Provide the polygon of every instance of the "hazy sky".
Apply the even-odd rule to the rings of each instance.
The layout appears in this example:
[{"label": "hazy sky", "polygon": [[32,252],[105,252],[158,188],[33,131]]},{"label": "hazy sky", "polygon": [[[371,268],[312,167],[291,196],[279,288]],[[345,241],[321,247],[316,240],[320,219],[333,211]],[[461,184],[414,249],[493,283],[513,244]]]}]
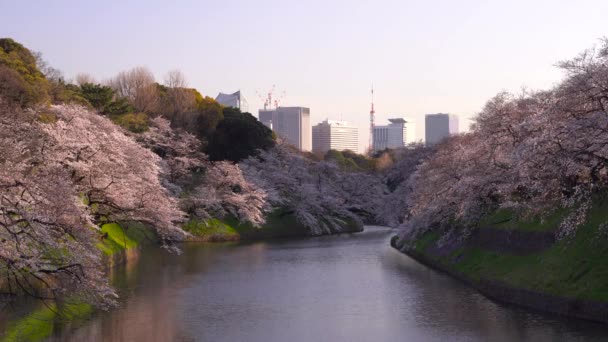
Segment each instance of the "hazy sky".
[{"label": "hazy sky", "polygon": [[237,1],[225,0],[203,1],[18,1],[0,0],[0,35],[14,38],[33,50],[41,51],[50,64],[59,69],[69,78],[80,72],[88,72],[101,81],[123,70],[142,65],[148,67],[160,81],[166,72],[178,68],[186,74],[190,85],[213,98],[220,92],[243,91],[253,113],[263,104],[255,92],[265,93],[273,84],[286,93],[283,105],[310,106],[313,124],[326,118],[347,120],[360,127],[361,146],[367,144],[371,83],[376,89],[377,124],[384,124],[389,117],[409,117],[417,121],[419,139],[423,138],[425,113],[448,112],[460,115],[460,127],[468,127],[468,121],[490,97],[502,90],[517,91],[524,86],[532,89],[547,88],[559,81],[561,74],[554,64],[598,43],[598,38],[608,35],[608,0],[416,1],[335,1],[329,0],[288,1]]}]

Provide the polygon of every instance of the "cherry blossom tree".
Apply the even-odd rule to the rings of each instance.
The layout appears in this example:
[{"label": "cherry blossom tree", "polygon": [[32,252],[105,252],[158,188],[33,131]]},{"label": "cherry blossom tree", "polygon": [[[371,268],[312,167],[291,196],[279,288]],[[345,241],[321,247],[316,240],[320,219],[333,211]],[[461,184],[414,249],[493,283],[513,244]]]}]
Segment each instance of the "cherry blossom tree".
[{"label": "cherry blossom tree", "polygon": [[562,83],[548,91],[524,92],[517,96],[503,92],[490,100],[475,119],[471,132],[448,140],[436,148],[436,153],[423,163],[409,181],[413,190],[408,199],[407,216],[404,233],[417,235],[426,230],[441,227],[447,231],[458,231],[461,227],[460,235],[466,236],[468,231],[475,228],[480,218],[500,208],[507,208],[522,216],[542,216],[561,206],[568,214],[562,221],[557,237],[565,237],[575,232],[577,227],[585,221],[587,210],[591,207],[593,197],[604,193],[607,188],[608,136],[608,119],[606,109],[608,102],[608,43],[605,39],[601,48],[588,50],[576,58],[559,64],[567,73]]},{"label": "cherry blossom tree", "polygon": [[57,162],[57,156],[48,146],[52,141],[39,119],[39,113],[4,107],[0,102],[0,290],[9,295],[27,295],[43,299],[53,299],[69,295],[71,299],[86,301],[104,307],[113,303],[115,295],[102,271],[100,252],[95,246],[98,241],[94,223],[88,207],[83,204],[69,171]]},{"label": "cherry blossom tree", "polygon": [[378,209],[378,215],[381,219],[379,221],[390,226],[397,226],[405,220],[408,211],[409,201],[412,191],[412,184],[409,180],[417,170],[421,163],[431,156],[434,151],[432,147],[426,147],[422,144],[414,144],[403,148],[394,150],[392,154],[394,159],[387,163],[386,158],[390,158],[386,152],[380,158],[386,160],[382,163],[389,164],[388,167],[380,169],[380,176],[384,184],[386,184],[388,192],[383,199]]},{"label": "cherry blossom tree", "polygon": [[242,222],[248,222],[257,227],[265,223],[265,215],[270,209],[266,192],[245,179],[239,166],[229,162],[215,162],[207,167],[203,183],[195,188],[182,202],[184,209],[196,217],[201,218],[223,217],[230,216],[235,218]]},{"label": "cherry blossom tree", "polygon": [[96,220],[106,219],[112,222],[127,222],[132,221],[144,223],[155,229],[162,241],[180,240],[185,234],[175,223],[183,220],[183,214],[178,208],[177,201],[169,196],[160,181],[160,158],[151,151],[142,147],[119,127],[115,125],[107,118],[77,106],[60,105],[51,108],[51,112],[58,119],[54,124],[43,126],[44,130],[52,140],[47,146],[56,157],[55,162],[68,170],[79,193],[84,197],[87,204],[93,208]]},{"label": "cherry blossom tree", "polygon": [[310,230],[311,234],[318,235],[344,231],[346,226],[353,223],[361,225],[361,218],[349,209],[362,210],[364,206],[361,201],[357,202],[348,196],[345,189],[352,188],[354,179],[343,179],[336,165],[332,163],[312,161],[283,143],[279,142],[276,147],[268,150],[261,150],[257,156],[249,158],[240,164],[247,179],[266,191],[268,200],[274,209],[282,215],[293,214],[299,222]]},{"label": "cherry blossom tree", "polygon": [[210,162],[205,154],[201,152],[201,142],[197,137],[179,128],[175,129],[170,127],[169,121],[160,117],[151,120],[151,127],[149,131],[136,137],[139,142],[153,151],[162,158],[162,177],[166,188],[171,189],[174,197],[180,197],[180,207],[192,218],[205,219],[231,216],[242,222],[248,222],[255,226],[259,226],[265,222],[265,215],[270,207],[266,199],[267,195],[264,190],[245,180],[239,166],[229,162]]},{"label": "cherry blossom tree", "polygon": [[161,117],[151,119],[149,130],[142,134],[132,134],[138,142],[158,155],[161,159],[161,169],[163,184],[166,188],[170,189],[173,195],[177,197],[188,188],[194,186],[196,176],[202,174],[205,169],[209,166],[208,158],[205,154],[201,152],[201,142],[196,136],[179,128],[175,129],[170,126],[170,122],[166,119]]}]

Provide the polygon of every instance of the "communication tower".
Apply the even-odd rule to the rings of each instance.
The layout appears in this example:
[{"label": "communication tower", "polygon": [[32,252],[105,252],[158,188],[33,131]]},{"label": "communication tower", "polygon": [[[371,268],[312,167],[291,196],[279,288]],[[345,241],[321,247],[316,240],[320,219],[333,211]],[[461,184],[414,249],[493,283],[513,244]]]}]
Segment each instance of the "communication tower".
[{"label": "communication tower", "polygon": [[369,153],[371,154],[373,151],[374,133],[375,123],[375,119],[374,98],[374,89],[372,84],[371,93],[371,100],[370,121],[370,128]]}]

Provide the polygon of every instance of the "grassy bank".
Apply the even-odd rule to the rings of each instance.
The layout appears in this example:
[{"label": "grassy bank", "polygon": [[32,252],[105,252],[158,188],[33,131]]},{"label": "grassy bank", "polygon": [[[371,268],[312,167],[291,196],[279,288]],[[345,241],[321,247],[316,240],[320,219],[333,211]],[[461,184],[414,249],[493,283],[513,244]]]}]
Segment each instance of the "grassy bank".
[{"label": "grassy bank", "polygon": [[[575,235],[558,241],[546,249],[532,253],[511,253],[468,242],[462,243],[446,255],[436,252],[441,248],[437,244],[441,235],[436,232],[428,232],[411,244],[413,251],[439,264],[442,268],[460,275],[475,284],[489,281],[504,284],[514,288],[524,289],[560,297],[608,303],[608,247],[608,202],[597,201],[590,211],[585,224],[579,227]],[[538,219],[520,220],[511,218],[508,212],[498,212],[483,221],[480,230],[490,229],[512,230],[527,233],[537,232],[556,233],[564,212],[556,212],[543,221]]]},{"label": "grassy bank", "polygon": [[146,234],[145,230],[138,228],[140,227],[133,226],[124,228],[120,225],[116,223],[109,223],[101,226],[102,232],[104,234],[104,238],[96,246],[106,255],[110,256],[122,251],[138,247],[140,245],[145,241],[152,238]]},{"label": "grassy bank", "polygon": [[93,307],[88,304],[65,304],[59,305],[53,303],[46,305],[40,305],[30,313],[24,317],[18,320],[10,322],[2,329],[6,331],[6,334],[0,337],[0,342],[33,341],[41,341],[47,339],[54,333],[61,329],[68,329],[83,323],[93,312]]},{"label": "grassy bank", "polygon": [[[255,227],[248,223],[241,223],[237,220],[233,218],[200,220],[191,220],[184,225],[184,229],[193,235],[192,240],[196,241],[211,242],[249,240],[256,240],[287,237],[305,237],[311,235],[309,229],[298,222],[293,214],[284,215],[275,212],[268,216],[265,224],[260,227]],[[363,227],[354,222],[348,222],[344,228],[344,232],[356,232],[361,231]]]},{"label": "grassy bank", "polygon": [[[29,313],[19,318],[0,323],[0,331],[5,331],[4,335],[0,335],[0,342],[27,341],[41,341],[48,338],[61,329],[68,329],[85,321],[95,311],[91,305],[83,303],[58,304],[54,302],[40,303],[31,309]],[[128,259],[129,254],[147,241],[153,241],[154,236],[137,226],[122,226],[114,222],[100,226],[104,237],[97,243],[97,247],[102,251],[106,259],[106,264],[109,269],[124,262]]]}]

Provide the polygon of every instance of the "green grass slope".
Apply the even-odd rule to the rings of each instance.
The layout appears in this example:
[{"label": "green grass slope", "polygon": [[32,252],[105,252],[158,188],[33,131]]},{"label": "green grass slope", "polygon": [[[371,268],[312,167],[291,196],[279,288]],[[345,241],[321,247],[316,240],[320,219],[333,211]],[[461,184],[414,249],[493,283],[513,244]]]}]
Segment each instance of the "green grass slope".
[{"label": "green grass slope", "polygon": [[[260,227],[255,227],[248,223],[240,223],[237,219],[229,217],[223,219],[191,220],[182,227],[193,235],[193,240],[198,241],[212,242],[246,240],[254,240],[285,237],[302,237],[311,235],[309,229],[298,222],[294,215],[290,214],[284,215],[274,212],[269,215],[266,219],[266,223]],[[345,230],[355,232],[363,229],[354,222],[347,222]]]},{"label": "green grass slope", "polygon": [[[516,287],[557,295],[563,297],[608,302],[608,226],[608,202],[597,201],[590,211],[585,224],[579,227],[575,235],[558,241],[548,249],[533,254],[517,255],[489,250],[478,246],[464,245],[447,256],[435,257],[430,252],[440,236],[435,232],[428,232],[413,244],[416,251],[436,260],[447,268],[458,272],[473,281],[494,280]],[[509,220],[503,219],[509,215],[499,211],[480,226],[487,228],[515,229],[527,232],[534,231],[556,231],[563,213],[554,213],[542,222],[538,219],[526,220]]]}]

